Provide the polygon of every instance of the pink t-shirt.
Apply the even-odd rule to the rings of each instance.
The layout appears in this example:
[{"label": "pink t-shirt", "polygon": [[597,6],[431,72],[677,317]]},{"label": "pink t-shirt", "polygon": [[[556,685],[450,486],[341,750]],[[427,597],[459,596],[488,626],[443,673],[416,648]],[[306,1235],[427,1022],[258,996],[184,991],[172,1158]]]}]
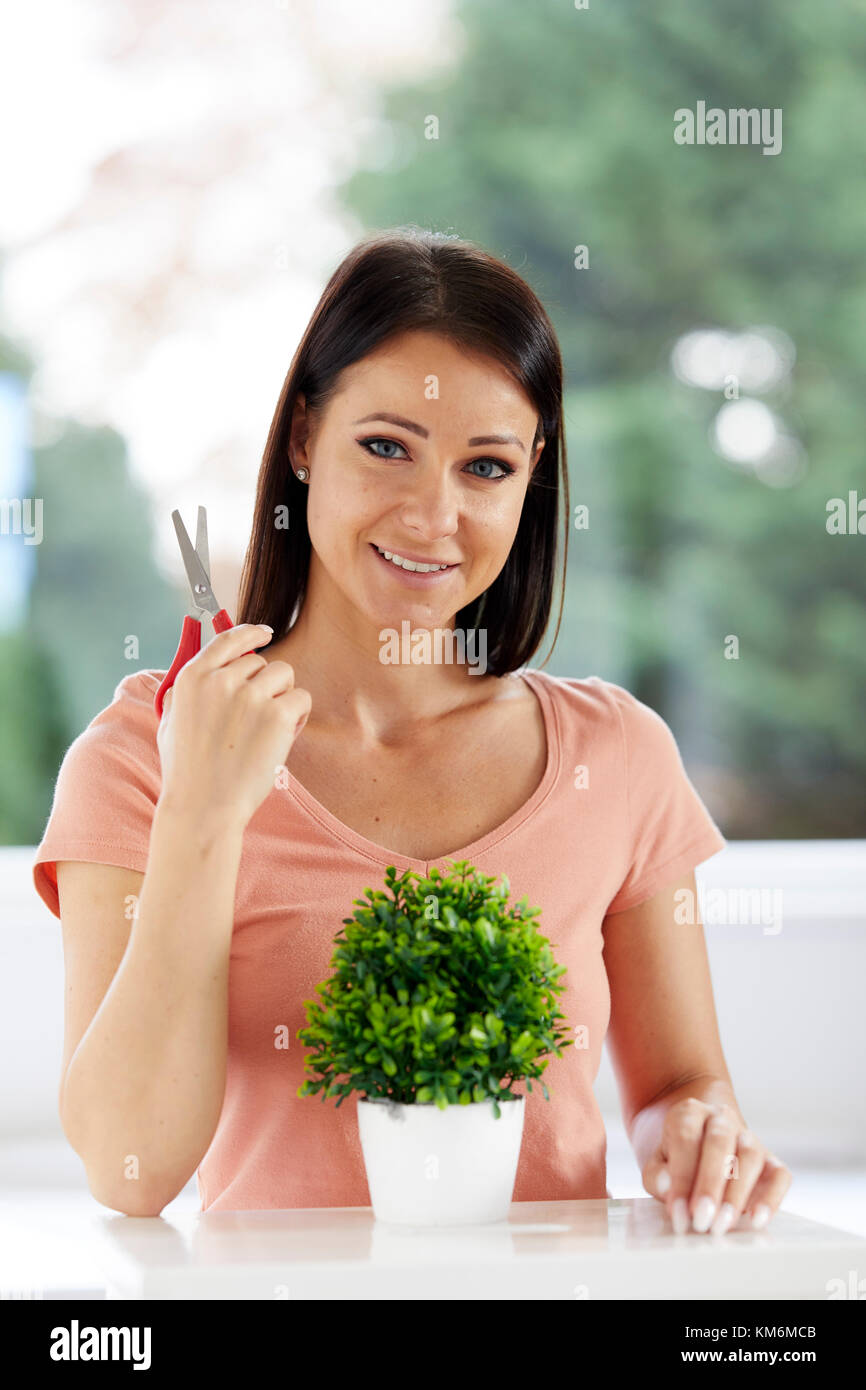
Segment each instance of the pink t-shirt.
[{"label": "pink t-shirt", "polygon": [[[219,1125],[197,1172],[202,1211],[371,1205],[357,1127],[355,1093],[342,1102],[298,1095],[306,1049],[296,1034],[307,1022],[303,1004],[329,974],[335,934],[366,888],[384,888],[384,869],[446,870],[448,860],[467,859],[484,873],[509,878],[512,905],[522,898],[542,909],[538,929],[550,940],[556,962],[567,967],[559,1003],[570,1028],[586,1027],[587,1046],[568,1046],[561,1058],[551,1057],[543,1076],[551,1097],[546,1101],[537,1081],[527,1095],[524,1131],[513,1200],[606,1198],[606,1138],[593,1090],[610,1013],[610,994],[603,959],[602,919],[641,902],[727,844],[687,777],[672,732],[660,716],[621,687],[595,676],[573,680],[526,668],[521,674],[541,702],[547,735],[547,763],[541,782],[527,802],[495,830],[433,862],[389,852],[342,824],[291,775],[268,795],[244,831],[230,959],[227,1078]],[[54,915],[59,915],[55,865],[58,860],[82,860],[146,871],[150,830],[161,782],[153,697],[164,672],[144,670],[121,679],[112,701],[69,746],[58,773],[52,810],[33,865],[35,887]],[[284,1027],[291,1041],[288,1048],[274,1045]]]}]

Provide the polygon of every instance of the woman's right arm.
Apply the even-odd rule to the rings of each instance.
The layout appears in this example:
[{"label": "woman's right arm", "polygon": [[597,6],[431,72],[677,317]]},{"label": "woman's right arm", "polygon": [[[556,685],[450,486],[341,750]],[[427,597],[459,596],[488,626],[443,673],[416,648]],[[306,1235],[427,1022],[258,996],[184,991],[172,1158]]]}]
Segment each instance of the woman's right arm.
[{"label": "woman's right arm", "polygon": [[306,691],[295,690],[292,667],[247,651],[251,643],[249,625],[220,634],[182,670],[169,697],[159,735],[164,784],[152,821],[146,874],[106,865],[61,860],[57,870],[66,970],[65,1042],[59,1105],[64,1133],[84,1163],[91,1192],[102,1204],[130,1215],[155,1216],[182,1190],[199,1165],[214,1135],[223,1103],[227,1055],[229,963],[237,879],[245,825],[274,784],[274,767],[283,762],[311,702]]},{"label": "woman's right arm", "polygon": [[[81,862],[60,862],[57,867],[66,972],[66,1042],[59,1115],[67,1138],[84,1163],[91,1192],[100,1203],[131,1215],[155,1215],[183,1189],[210,1145],[221,1112],[226,1072],[228,967],[242,830],[230,825],[193,825],[159,805],[152,826],[147,873]],[[133,921],[124,914],[136,909]]]}]

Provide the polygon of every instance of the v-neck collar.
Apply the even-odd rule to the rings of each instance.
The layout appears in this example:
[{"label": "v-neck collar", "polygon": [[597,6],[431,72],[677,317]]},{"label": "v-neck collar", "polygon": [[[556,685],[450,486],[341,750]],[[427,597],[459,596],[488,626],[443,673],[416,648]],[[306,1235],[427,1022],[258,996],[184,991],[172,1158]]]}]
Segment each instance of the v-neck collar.
[{"label": "v-neck collar", "polygon": [[408,867],[426,875],[434,865],[444,871],[447,862],[465,860],[470,863],[510,835],[536,813],[557,781],[560,769],[561,749],[556,710],[547,682],[556,679],[547,673],[522,668],[518,673],[535,693],[541,706],[546,736],[546,764],[542,779],[527,801],[498,826],[471,843],[434,859],[425,860],[390,851],[347,826],[317,800],[294,776],[288,768],[286,788],[331,837],[337,839],[372,861],[386,867],[393,864],[401,873]]}]

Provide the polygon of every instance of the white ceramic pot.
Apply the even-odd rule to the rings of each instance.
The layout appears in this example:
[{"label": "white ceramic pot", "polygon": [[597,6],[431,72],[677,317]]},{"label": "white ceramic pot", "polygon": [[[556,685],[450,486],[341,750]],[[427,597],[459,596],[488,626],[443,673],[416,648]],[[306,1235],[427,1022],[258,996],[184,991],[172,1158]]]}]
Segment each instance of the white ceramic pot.
[{"label": "white ceramic pot", "polygon": [[523,1133],[525,1098],[521,1097],[500,1101],[500,1118],[494,1117],[492,1100],[438,1108],[434,1103],[407,1104],[359,1099],[357,1106],[359,1132],[373,1211],[378,1222],[431,1226],[484,1224],[508,1219]]}]

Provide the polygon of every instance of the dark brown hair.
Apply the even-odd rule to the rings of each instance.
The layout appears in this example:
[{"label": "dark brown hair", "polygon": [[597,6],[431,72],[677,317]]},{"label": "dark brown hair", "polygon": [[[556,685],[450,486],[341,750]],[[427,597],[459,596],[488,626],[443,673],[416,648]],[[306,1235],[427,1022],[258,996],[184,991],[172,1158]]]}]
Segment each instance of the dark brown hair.
[{"label": "dark brown hair", "polygon": [[[562,417],[562,364],[555,332],[540,301],[525,281],[506,264],[474,244],[457,237],[408,225],[367,236],[348,253],[330,278],[293,357],[270,428],[259,473],[252,531],[241,577],[237,622],[268,622],[274,629],[274,642],[285,634],[300,611],[306,590],[311,544],[306,522],[307,485],[296,478],[289,461],[289,440],[296,397],[303,392],[308,411],[320,412],[338,388],[339,374],[395,334],[421,329],[438,332],[463,349],[495,358],[527,394],[541,417],[529,454],[543,435],[545,443],[528,486],[515,539],[502,570],[487,590],[457,615],[455,625],[467,635],[485,620],[488,672],[499,677],[524,666],[537,649],[549,622],[556,560],[560,480],[565,503],[563,573],[555,641],[561,621],[567,557],[569,507],[566,453]],[[278,506],[288,507],[288,529],[274,525]]]}]

